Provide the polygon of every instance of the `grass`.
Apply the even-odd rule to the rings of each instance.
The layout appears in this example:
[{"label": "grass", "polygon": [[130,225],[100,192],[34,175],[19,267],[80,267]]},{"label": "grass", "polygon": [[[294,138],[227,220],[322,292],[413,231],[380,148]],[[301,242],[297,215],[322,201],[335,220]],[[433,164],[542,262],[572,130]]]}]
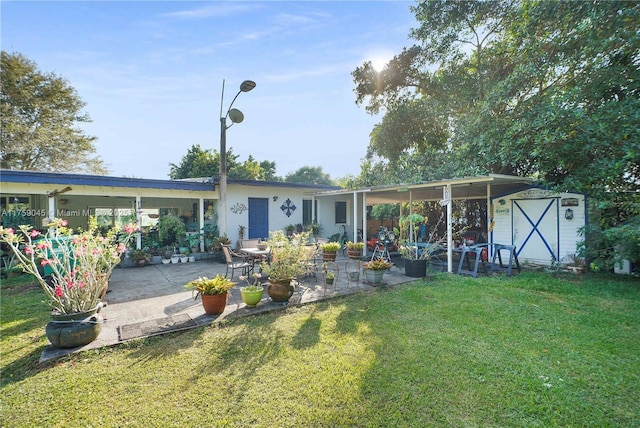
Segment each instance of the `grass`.
[{"label": "grass", "polygon": [[281,312],[231,321],[220,327],[213,326],[130,342],[119,346],[76,354],[56,362],[38,366],[37,359],[47,342],[43,330],[48,319],[40,290],[27,285],[2,282],[1,394],[3,426],[178,426],[339,427],[496,426],[501,427],[640,426],[640,284],[637,279],[597,275],[554,275],[539,273],[524,273],[516,277],[468,278],[443,274],[409,284],[290,309]]}]

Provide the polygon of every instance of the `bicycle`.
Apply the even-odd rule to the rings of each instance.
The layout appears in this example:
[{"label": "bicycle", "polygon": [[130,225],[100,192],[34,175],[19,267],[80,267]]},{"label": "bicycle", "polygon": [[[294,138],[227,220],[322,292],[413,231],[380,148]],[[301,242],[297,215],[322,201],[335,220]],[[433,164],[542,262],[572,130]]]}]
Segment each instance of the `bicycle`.
[{"label": "bicycle", "polygon": [[347,246],[348,238],[348,237],[345,225],[341,225],[342,231],[341,237],[339,242],[341,243],[342,253],[343,256],[346,256],[347,250],[348,244]]}]

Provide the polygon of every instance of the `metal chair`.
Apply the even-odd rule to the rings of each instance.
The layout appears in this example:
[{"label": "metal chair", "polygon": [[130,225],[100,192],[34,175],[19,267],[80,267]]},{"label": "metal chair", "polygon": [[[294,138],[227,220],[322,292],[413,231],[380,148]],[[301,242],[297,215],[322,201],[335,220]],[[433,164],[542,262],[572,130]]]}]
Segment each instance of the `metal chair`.
[{"label": "metal chair", "polygon": [[224,254],[227,268],[225,274],[226,278],[231,268],[231,275],[230,279],[234,279],[233,278],[235,270],[240,269],[242,270],[242,275],[248,275],[253,268],[253,263],[247,256],[236,253],[231,249],[229,245],[221,245]]}]

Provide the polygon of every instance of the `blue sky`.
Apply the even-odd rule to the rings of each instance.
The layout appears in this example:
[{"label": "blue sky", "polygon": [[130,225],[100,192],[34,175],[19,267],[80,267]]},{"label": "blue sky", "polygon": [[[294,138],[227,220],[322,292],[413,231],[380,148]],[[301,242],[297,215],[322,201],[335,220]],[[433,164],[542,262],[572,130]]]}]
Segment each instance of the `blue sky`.
[{"label": "blue sky", "polygon": [[245,121],[228,129],[227,144],[242,162],[251,154],[258,161],[276,161],[278,175],[283,176],[304,166],[319,166],[333,178],[359,173],[372,128],[381,118],[368,115],[363,107],[355,106],[354,84],[350,72],[367,60],[387,60],[411,44],[407,33],[416,25],[407,1],[269,1],[249,2],[187,1],[35,2],[2,1],[1,7],[1,44],[4,51],[21,53],[37,63],[42,72],[53,72],[67,79],[87,105],[85,109],[94,122],[82,127],[88,134],[98,137],[96,147],[113,176],[167,179],[171,163],[177,163],[193,144],[219,151],[221,84],[226,80],[224,112],[244,79],[254,80],[257,84],[255,90],[240,95],[233,106],[244,113]]}]

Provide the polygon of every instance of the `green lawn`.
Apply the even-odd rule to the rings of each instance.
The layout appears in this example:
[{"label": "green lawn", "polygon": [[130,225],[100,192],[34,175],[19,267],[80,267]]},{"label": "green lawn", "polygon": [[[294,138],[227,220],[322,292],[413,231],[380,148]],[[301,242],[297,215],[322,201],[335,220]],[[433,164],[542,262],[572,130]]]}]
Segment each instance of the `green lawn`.
[{"label": "green lawn", "polygon": [[469,278],[443,274],[414,283],[254,317],[236,320],[219,327],[213,326],[141,340],[110,348],[90,351],[40,366],[36,363],[46,342],[43,326],[48,320],[46,308],[39,303],[44,294],[37,288],[3,282],[1,303],[2,425],[8,427],[172,426],[361,427],[479,426],[526,427],[640,426],[640,281],[617,276],[524,273],[516,277]]}]

